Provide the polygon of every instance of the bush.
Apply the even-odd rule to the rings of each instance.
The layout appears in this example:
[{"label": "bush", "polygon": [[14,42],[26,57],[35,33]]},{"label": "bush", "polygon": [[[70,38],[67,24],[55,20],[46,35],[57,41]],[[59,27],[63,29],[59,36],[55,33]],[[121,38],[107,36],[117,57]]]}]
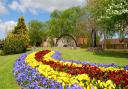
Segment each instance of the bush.
[{"label": "bush", "polygon": [[27,39],[26,36],[22,35],[23,36],[19,35],[13,35],[15,34],[11,35],[10,35],[5,39],[3,48],[4,54],[14,54],[24,52],[26,51],[26,47],[28,42],[25,40]]},{"label": "bush", "polygon": [[80,44],[79,47],[82,48],[87,48],[89,46],[86,44]]},{"label": "bush", "polygon": [[2,46],[3,47],[0,43],[0,50],[2,50]]},{"label": "bush", "polygon": [[2,50],[3,46],[3,40],[1,41],[0,39],[0,50]]},{"label": "bush", "polygon": [[0,50],[0,56],[3,56],[4,54],[3,50]]}]

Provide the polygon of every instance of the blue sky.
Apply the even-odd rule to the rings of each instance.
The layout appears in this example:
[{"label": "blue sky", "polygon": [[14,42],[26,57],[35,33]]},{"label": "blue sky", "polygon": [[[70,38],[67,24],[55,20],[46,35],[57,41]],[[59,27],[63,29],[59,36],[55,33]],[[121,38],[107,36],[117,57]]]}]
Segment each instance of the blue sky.
[{"label": "blue sky", "polygon": [[58,9],[58,10],[62,10],[75,6],[79,6],[83,5],[85,0],[0,0],[0,39],[4,38],[6,34],[5,33],[12,30],[17,22],[18,17],[23,16],[24,16],[25,20],[26,24],[27,23],[32,20],[48,21],[50,18],[50,14],[53,10]]},{"label": "blue sky", "polygon": [[[14,8],[15,5],[12,3],[17,2],[19,3],[19,6],[23,4],[20,3],[23,3],[22,0],[1,0],[2,2],[0,5],[3,5],[6,9],[6,11],[5,12],[0,14],[0,19],[3,21],[13,21],[11,20],[16,21],[17,21],[18,17],[20,16],[24,16],[25,18],[26,23],[27,23],[31,20],[35,19],[38,20],[45,21],[49,20],[50,16],[50,13],[52,13],[45,10],[36,9],[37,13],[36,11],[36,14],[33,13],[29,11],[24,12],[19,10],[18,8],[20,7],[16,7]],[[28,0],[32,2],[34,0]],[[26,0],[26,4],[27,2],[27,0]],[[28,5],[29,7],[29,4]]]}]

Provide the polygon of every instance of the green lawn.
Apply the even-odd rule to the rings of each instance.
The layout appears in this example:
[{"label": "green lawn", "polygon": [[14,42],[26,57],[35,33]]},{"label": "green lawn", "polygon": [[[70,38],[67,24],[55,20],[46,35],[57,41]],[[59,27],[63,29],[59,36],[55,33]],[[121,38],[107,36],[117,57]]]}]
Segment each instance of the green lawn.
[{"label": "green lawn", "polygon": [[1,56],[0,57],[0,89],[19,89],[18,85],[17,85],[15,80],[13,76],[13,72],[12,74],[13,70],[12,72],[13,66],[13,65],[17,57],[21,55],[17,54],[15,55]]},{"label": "green lawn", "polygon": [[[107,51],[101,54],[96,54],[89,52],[86,51],[86,49],[79,49],[81,48],[74,49],[62,48],[64,49],[60,48],[49,48],[47,49],[58,50],[61,52],[62,52],[62,57],[69,59],[79,60],[84,61],[88,61],[94,63],[103,63],[107,64],[110,63],[115,63],[119,65],[127,65],[128,63],[128,50],[123,51],[121,50],[105,50]],[[13,71],[12,73],[13,65],[15,62],[16,58],[20,56],[22,54],[14,54],[16,55],[0,56],[0,89],[19,89],[18,85],[17,85],[14,77],[13,76]],[[42,50],[42,48],[36,48],[36,50]]]}]

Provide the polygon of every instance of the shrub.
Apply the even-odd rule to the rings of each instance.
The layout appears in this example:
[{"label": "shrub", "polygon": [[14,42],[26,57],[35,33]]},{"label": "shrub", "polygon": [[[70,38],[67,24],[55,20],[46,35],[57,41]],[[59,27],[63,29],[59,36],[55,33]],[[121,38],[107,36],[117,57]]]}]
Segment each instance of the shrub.
[{"label": "shrub", "polygon": [[26,50],[27,43],[28,43],[26,39],[27,39],[26,36],[22,35],[23,36],[19,35],[13,35],[15,34],[11,35],[10,35],[5,39],[3,48],[4,54],[12,54],[19,53],[27,51]]},{"label": "shrub", "polygon": [[0,50],[0,56],[3,56],[4,54],[3,50]]},{"label": "shrub", "polygon": [[86,44],[80,44],[79,47],[82,48],[87,48],[89,46]]},{"label": "shrub", "polygon": [[3,40],[0,40],[0,50],[2,50],[3,46]]},{"label": "shrub", "polygon": [[0,50],[2,50],[2,46],[3,47],[0,43]]}]

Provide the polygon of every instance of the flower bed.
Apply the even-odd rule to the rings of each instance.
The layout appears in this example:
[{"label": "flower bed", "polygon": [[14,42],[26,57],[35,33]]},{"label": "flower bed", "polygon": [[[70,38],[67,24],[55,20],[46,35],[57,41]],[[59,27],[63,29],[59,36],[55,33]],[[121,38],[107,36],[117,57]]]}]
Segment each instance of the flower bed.
[{"label": "flower bed", "polygon": [[120,67],[114,64],[108,64],[110,65],[104,64],[92,64],[87,62],[83,62],[71,60],[66,60],[62,58],[61,57],[61,53],[57,51],[46,50],[42,50],[44,51],[34,52],[28,55],[26,54],[24,54],[16,60],[16,62],[14,65],[14,75],[18,84],[22,87],[30,89],[44,89],[42,88],[49,89],[128,89],[128,66],[126,66],[123,68]]}]

